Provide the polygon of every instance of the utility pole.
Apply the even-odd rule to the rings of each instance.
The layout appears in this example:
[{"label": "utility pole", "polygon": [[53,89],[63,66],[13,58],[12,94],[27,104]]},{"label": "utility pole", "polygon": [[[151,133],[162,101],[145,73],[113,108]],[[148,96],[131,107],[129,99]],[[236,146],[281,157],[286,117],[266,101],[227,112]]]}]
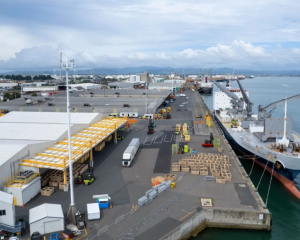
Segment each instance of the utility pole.
[{"label": "utility pole", "polygon": [[73,182],[74,184],[73,177],[73,164],[71,146],[71,132],[70,125],[71,127],[70,118],[70,111],[69,92],[68,73],[70,69],[74,69],[75,67],[75,62],[76,61],[72,60],[68,63],[67,58],[65,63],[62,62],[62,52],[60,52],[60,69],[64,69],[66,72],[66,77],[67,97],[67,106],[68,126],[68,145],[69,161],[69,165],[70,185],[70,195],[71,201],[67,215],[67,223],[73,224],[76,225],[76,221],[75,216],[77,209],[75,205],[74,193]]}]

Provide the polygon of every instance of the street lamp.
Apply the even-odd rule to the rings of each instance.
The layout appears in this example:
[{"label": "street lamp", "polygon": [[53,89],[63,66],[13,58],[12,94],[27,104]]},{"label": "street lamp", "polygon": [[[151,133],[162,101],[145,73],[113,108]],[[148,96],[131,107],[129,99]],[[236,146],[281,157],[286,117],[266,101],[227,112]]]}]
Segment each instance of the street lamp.
[{"label": "street lamp", "polygon": [[60,54],[61,57],[60,62],[60,69],[65,69],[66,73],[66,77],[67,97],[67,106],[68,126],[68,143],[69,161],[69,165],[70,185],[70,195],[71,201],[67,215],[67,222],[76,225],[75,215],[77,211],[77,209],[75,205],[74,195],[73,182],[73,165],[72,158],[71,143],[71,139],[70,118],[70,111],[69,94],[69,90],[68,73],[70,69],[74,69],[75,67],[75,62],[76,61],[72,60],[68,63],[67,58],[65,63],[62,62],[62,51]]}]

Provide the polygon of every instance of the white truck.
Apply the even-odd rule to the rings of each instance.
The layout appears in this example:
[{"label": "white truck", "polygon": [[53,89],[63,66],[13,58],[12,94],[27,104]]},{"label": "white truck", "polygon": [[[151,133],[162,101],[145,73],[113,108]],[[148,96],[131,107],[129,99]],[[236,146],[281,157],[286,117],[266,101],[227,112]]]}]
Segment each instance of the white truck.
[{"label": "white truck", "polygon": [[133,160],[139,148],[139,138],[133,138],[130,143],[129,145],[126,149],[123,154],[122,165],[125,167],[131,167],[132,163]]}]

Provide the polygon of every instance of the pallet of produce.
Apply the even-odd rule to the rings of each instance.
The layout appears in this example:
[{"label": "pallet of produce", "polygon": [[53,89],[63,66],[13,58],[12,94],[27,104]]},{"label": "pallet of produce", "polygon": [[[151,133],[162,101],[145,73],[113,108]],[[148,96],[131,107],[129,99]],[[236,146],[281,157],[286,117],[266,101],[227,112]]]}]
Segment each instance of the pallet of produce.
[{"label": "pallet of produce", "polygon": [[172,170],[173,172],[177,172],[181,171],[181,165],[177,163],[173,163],[172,166]]},{"label": "pallet of produce", "polygon": [[52,195],[54,191],[54,187],[44,187],[41,191],[41,195],[44,196],[48,196]]},{"label": "pallet of produce", "polygon": [[220,175],[220,171],[218,170],[211,170],[212,176],[219,177]]},{"label": "pallet of produce", "polygon": [[49,186],[52,187],[58,187],[58,181],[54,180],[50,180],[49,182]]},{"label": "pallet of produce", "polygon": [[199,169],[198,167],[191,167],[191,174],[194,175],[199,175],[200,174]]},{"label": "pallet of produce", "polygon": [[222,177],[218,176],[217,178],[216,176],[216,183],[226,184],[224,183],[226,183],[226,179],[225,179]]},{"label": "pallet of produce", "polygon": [[183,173],[184,172],[189,172],[190,170],[190,169],[189,165],[182,165],[181,169]]}]

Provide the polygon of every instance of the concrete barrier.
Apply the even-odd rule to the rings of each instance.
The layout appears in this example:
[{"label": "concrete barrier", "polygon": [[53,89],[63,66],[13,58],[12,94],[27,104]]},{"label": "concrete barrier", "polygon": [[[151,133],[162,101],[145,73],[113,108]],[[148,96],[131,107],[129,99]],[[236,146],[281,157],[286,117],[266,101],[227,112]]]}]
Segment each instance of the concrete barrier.
[{"label": "concrete barrier", "polygon": [[246,229],[267,230],[271,230],[271,215],[272,214],[260,211],[254,212],[250,212],[242,210],[235,210],[213,209],[203,209],[202,211],[198,212],[192,217],[188,220],[183,223],[172,231],[159,240],[171,240],[188,239],[193,236],[194,238],[203,230],[208,227]]}]

